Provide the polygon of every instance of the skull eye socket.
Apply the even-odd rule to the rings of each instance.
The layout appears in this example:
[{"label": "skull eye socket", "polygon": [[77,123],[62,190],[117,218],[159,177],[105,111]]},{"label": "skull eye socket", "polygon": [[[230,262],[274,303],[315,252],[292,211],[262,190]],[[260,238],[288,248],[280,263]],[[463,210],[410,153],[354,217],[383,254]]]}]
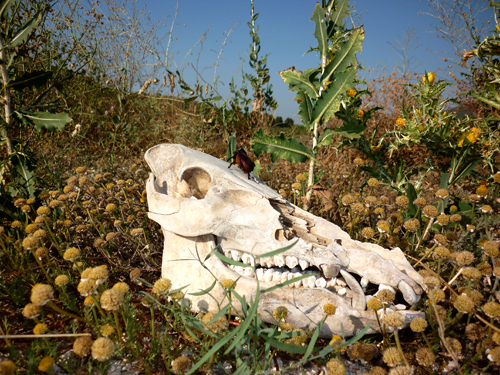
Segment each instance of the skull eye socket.
[{"label": "skull eye socket", "polygon": [[184,185],[182,189],[182,195],[185,199],[193,196],[198,199],[204,199],[208,191],[212,187],[212,183],[210,174],[203,169],[198,167],[193,167],[185,170],[182,174],[181,179],[181,183]]}]

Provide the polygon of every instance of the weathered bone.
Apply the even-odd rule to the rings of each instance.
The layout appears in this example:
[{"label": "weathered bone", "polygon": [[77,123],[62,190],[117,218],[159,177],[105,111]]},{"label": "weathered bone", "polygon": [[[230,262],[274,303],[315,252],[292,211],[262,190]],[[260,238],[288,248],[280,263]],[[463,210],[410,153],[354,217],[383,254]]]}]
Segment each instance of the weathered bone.
[{"label": "weathered bone", "polygon": [[[144,156],[152,171],[146,186],[149,208],[149,217],[160,224],[165,238],[162,265],[162,276],[171,279],[173,288],[183,287],[194,311],[217,310],[217,303],[228,304],[222,288],[219,284],[207,295],[196,296],[192,294],[208,288],[214,281],[214,276],[221,282],[225,279],[238,279],[235,289],[249,301],[255,294],[258,279],[262,290],[304,274],[310,274],[310,277],[261,295],[258,312],[264,321],[275,323],[272,313],[277,306],[286,306],[290,312],[286,320],[296,327],[313,327],[324,317],[323,304],[332,303],[338,308],[336,314],[328,317],[320,333],[325,337],[341,332],[341,325],[347,335],[355,334],[371,322],[370,333],[379,329],[374,312],[366,310],[366,298],[364,290],[371,284],[387,286],[399,291],[410,305],[416,303],[423,292],[422,278],[411,266],[400,249],[388,250],[374,244],[355,241],[338,227],[291,204],[253,175],[251,180],[238,168],[228,168],[229,163],[181,145],[161,144],[148,150]],[[217,247],[228,257],[256,267],[255,273],[251,267],[229,266],[215,256],[206,257]],[[259,258],[264,254],[296,242],[295,246],[280,255]],[[407,310],[398,310],[406,316],[407,325],[414,317],[424,314]],[[232,304],[240,309],[233,297]],[[358,275],[361,283],[352,274]]]}]

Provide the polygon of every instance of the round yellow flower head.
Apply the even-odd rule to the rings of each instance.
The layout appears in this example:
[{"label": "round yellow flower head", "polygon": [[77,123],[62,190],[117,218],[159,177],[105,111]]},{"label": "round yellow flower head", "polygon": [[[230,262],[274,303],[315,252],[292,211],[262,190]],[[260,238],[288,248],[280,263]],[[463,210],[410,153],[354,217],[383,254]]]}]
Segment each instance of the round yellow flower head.
[{"label": "round yellow flower head", "polygon": [[302,174],[297,175],[296,178],[297,181],[302,182],[306,181],[307,179],[305,175],[301,173]]},{"label": "round yellow flower head", "polygon": [[40,335],[46,333],[48,329],[47,325],[42,323],[37,323],[33,329],[33,333],[36,335]]},{"label": "round yellow flower head", "polygon": [[101,326],[99,332],[103,335],[103,336],[108,337],[112,335],[115,331],[115,329],[112,325],[108,324]]},{"label": "round yellow flower head", "polygon": [[171,362],[172,370],[173,374],[183,374],[189,371],[189,370],[192,366],[192,362],[190,358],[184,355],[181,355],[181,356],[175,359]]},{"label": "round yellow flower head", "polygon": [[11,360],[4,360],[0,362],[0,374],[7,375],[14,375],[17,369],[17,367],[13,361]]},{"label": "round yellow flower head", "polygon": [[400,128],[404,127],[406,124],[406,120],[400,117],[398,117],[396,121],[396,125]]},{"label": "round yellow flower head", "polygon": [[38,370],[42,372],[46,372],[53,368],[54,362],[53,358],[49,357],[45,357],[41,359],[38,365]]},{"label": "round yellow flower head", "polygon": [[69,278],[68,276],[63,274],[64,275],[60,275],[55,278],[54,282],[56,286],[61,286],[65,285],[69,282]]},{"label": "round yellow flower head", "polygon": [[113,289],[117,289],[125,295],[130,289],[130,287],[124,282],[118,282],[111,288]]},{"label": "round yellow flower head", "polygon": [[80,250],[74,247],[71,247],[67,249],[63,255],[63,258],[68,261],[72,261],[79,257],[80,255]]},{"label": "round yellow flower head", "polygon": [[114,350],[115,345],[111,340],[105,337],[101,337],[94,341],[91,347],[92,357],[98,361],[103,362],[110,358]]},{"label": "round yellow flower head", "polygon": [[423,75],[422,78],[422,82],[425,83],[429,83],[431,86],[434,82],[436,77],[436,74],[434,72],[430,72],[428,73]]},{"label": "round yellow flower head", "polygon": [[330,303],[326,303],[323,307],[324,310],[327,315],[334,315],[336,311],[336,306]]},{"label": "round yellow flower head", "polygon": [[356,95],[357,91],[354,89],[351,89],[347,90],[347,95],[350,97],[354,97]]},{"label": "round yellow flower head", "polygon": [[273,317],[278,321],[279,321],[286,318],[288,315],[288,309],[284,306],[278,306],[273,312]]},{"label": "round yellow flower head", "polygon": [[84,336],[77,338],[73,344],[73,350],[74,354],[78,356],[83,358],[89,355],[91,350],[92,342],[91,337],[87,336]]},{"label": "round yellow flower head", "polygon": [[53,293],[53,289],[52,286],[45,284],[38,284],[33,287],[31,294],[31,302],[36,305],[38,306],[42,306],[49,302],[52,297]]},{"label": "round yellow flower head", "polygon": [[154,285],[153,288],[153,293],[158,294],[167,292],[171,285],[171,281],[167,278],[162,278],[158,280],[157,280]]},{"label": "round yellow flower head", "polygon": [[29,303],[24,307],[22,312],[23,316],[29,319],[33,319],[39,316],[42,310],[42,307],[34,304],[33,303]]},{"label": "round yellow flower head", "polygon": [[222,283],[222,285],[223,287],[228,289],[230,288],[234,288],[236,286],[236,282],[234,280],[230,279],[225,279]]},{"label": "round yellow flower head", "polygon": [[424,332],[428,325],[428,323],[425,318],[419,317],[417,317],[413,319],[410,324],[410,329],[414,332]]},{"label": "round yellow flower head", "polygon": [[121,291],[117,289],[108,289],[101,294],[100,300],[101,306],[104,310],[109,311],[115,311],[119,309],[123,303],[124,297]]}]

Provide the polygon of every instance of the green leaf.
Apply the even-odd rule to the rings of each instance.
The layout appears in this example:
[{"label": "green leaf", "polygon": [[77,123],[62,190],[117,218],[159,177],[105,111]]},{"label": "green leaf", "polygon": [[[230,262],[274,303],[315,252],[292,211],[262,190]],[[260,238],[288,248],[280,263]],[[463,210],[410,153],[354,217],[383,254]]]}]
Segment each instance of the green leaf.
[{"label": "green leaf", "polygon": [[336,133],[331,129],[325,129],[325,130],[321,136],[320,136],[317,144],[315,147],[316,150],[323,146],[326,146],[332,144],[333,140],[333,135]]},{"label": "green leaf", "polygon": [[214,281],[211,286],[210,286],[206,289],[199,292],[191,293],[187,293],[190,295],[196,296],[200,296],[208,293],[214,288],[217,282],[217,280],[214,280]]},{"label": "green leaf", "polygon": [[270,153],[271,161],[274,162],[279,158],[292,162],[305,162],[309,160],[317,161],[311,151],[304,145],[294,138],[287,139],[282,132],[279,137],[267,136],[261,128],[257,133],[255,133],[252,139],[252,145],[251,149],[255,153],[257,157],[264,152]]},{"label": "green leaf", "polygon": [[324,9],[320,6],[318,2],[311,18],[311,21],[315,22],[315,32],[314,34],[318,42],[318,46],[321,58],[328,55],[328,39],[326,23],[326,13]]},{"label": "green leaf", "polygon": [[299,240],[295,240],[292,244],[286,246],[260,255],[256,256],[255,259],[265,258],[269,257],[273,257],[276,255],[278,255],[292,248],[298,241]]},{"label": "green leaf", "polygon": [[347,70],[339,74],[338,74],[336,78],[321,95],[314,104],[311,122],[316,123],[327,122],[329,118],[333,117],[340,107],[341,99],[341,95],[354,87],[353,83],[356,75],[356,69],[352,67]]},{"label": "green leaf", "polygon": [[63,130],[65,125],[72,121],[67,112],[64,112],[56,114],[48,112],[36,112],[20,111],[16,111],[16,113],[23,122],[30,124],[35,126],[38,131],[40,131],[44,128],[50,131],[55,130],[53,129]]},{"label": "green leaf", "polygon": [[313,107],[310,98],[302,91],[298,91],[295,97],[295,101],[299,103],[299,112],[302,122],[306,128],[307,127],[309,131],[313,124],[311,123],[312,109]]},{"label": "green leaf", "polygon": [[39,11],[21,27],[18,31],[14,33],[14,37],[4,46],[4,49],[9,48],[15,47],[25,42],[35,27],[41,22],[43,14]]},{"label": "green leaf", "polygon": [[339,127],[335,128],[335,130],[333,130],[333,133],[350,139],[356,139],[360,138],[363,134],[367,127],[362,122],[356,121],[350,121]]},{"label": "green leaf", "polygon": [[297,91],[298,92],[302,91],[309,97],[314,99],[318,97],[318,92],[314,84],[310,82],[309,78],[310,77],[299,71],[296,71],[293,67],[279,73],[281,77],[289,86],[289,90]]},{"label": "green leaf", "polygon": [[344,24],[344,18],[347,17],[349,8],[349,0],[338,0],[335,5],[335,9],[332,13],[330,17],[330,21],[334,23],[337,27],[342,27]]},{"label": "green leaf", "polygon": [[335,73],[343,71],[351,65],[356,65],[356,53],[362,51],[361,43],[364,39],[364,30],[362,26],[349,34],[348,40],[339,44],[339,49],[336,53],[335,56],[326,67],[321,79],[324,82],[330,82],[332,74],[335,78]]},{"label": "green leaf", "polygon": [[0,19],[4,19],[12,4],[13,0],[0,0]]},{"label": "green leaf", "polygon": [[34,71],[22,75],[22,76],[15,79],[9,82],[5,88],[14,87],[18,90],[21,90],[28,87],[32,87],[39,88],[44,85],[45,85],[48,80],[53,76],[53,72],[49,71]]}]

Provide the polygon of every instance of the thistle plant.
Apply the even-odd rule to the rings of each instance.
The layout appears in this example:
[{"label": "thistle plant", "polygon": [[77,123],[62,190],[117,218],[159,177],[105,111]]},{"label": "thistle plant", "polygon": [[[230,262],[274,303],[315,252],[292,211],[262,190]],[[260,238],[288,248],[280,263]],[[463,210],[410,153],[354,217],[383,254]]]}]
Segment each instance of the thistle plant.
[{"label": "thistle plant", "polygon": [[324,130],[323,126],[337,113],[347,90],[353,89],[357,68],[356,53],[361,51],[361,43],[364,38],[364,31],[362,27],[354,29],[346,29],[344,21],[348,13],[349,5],[348,0],[331,0],[327,3],[323,0],[321,7],[318,2],[311,19],[315,24],[315,35],[318,45],[307,52],[319,53],[319,66],[308,69],[303,72],[292,67],[280,72],[280,76],[289,86],[289,90],[297,92],[295,99],[299,104],[299,113],[303,123],[310,135],[312,144],[310,148],[293,138],[286,138],[283,133],[277,137],[267,136],[262,129],[255,133],[252,142],[252,149],[257,156],[264,152],[268,152],[273,162],[280,158],[293,162],[310,162],[308,174],[306,200],[304,207],[308,209],[312,192],[310,188],[315,182],[315,173],[314,169],[317,162],[316,155],[320,147],[331,144],[333,133],[331,129]]}]

